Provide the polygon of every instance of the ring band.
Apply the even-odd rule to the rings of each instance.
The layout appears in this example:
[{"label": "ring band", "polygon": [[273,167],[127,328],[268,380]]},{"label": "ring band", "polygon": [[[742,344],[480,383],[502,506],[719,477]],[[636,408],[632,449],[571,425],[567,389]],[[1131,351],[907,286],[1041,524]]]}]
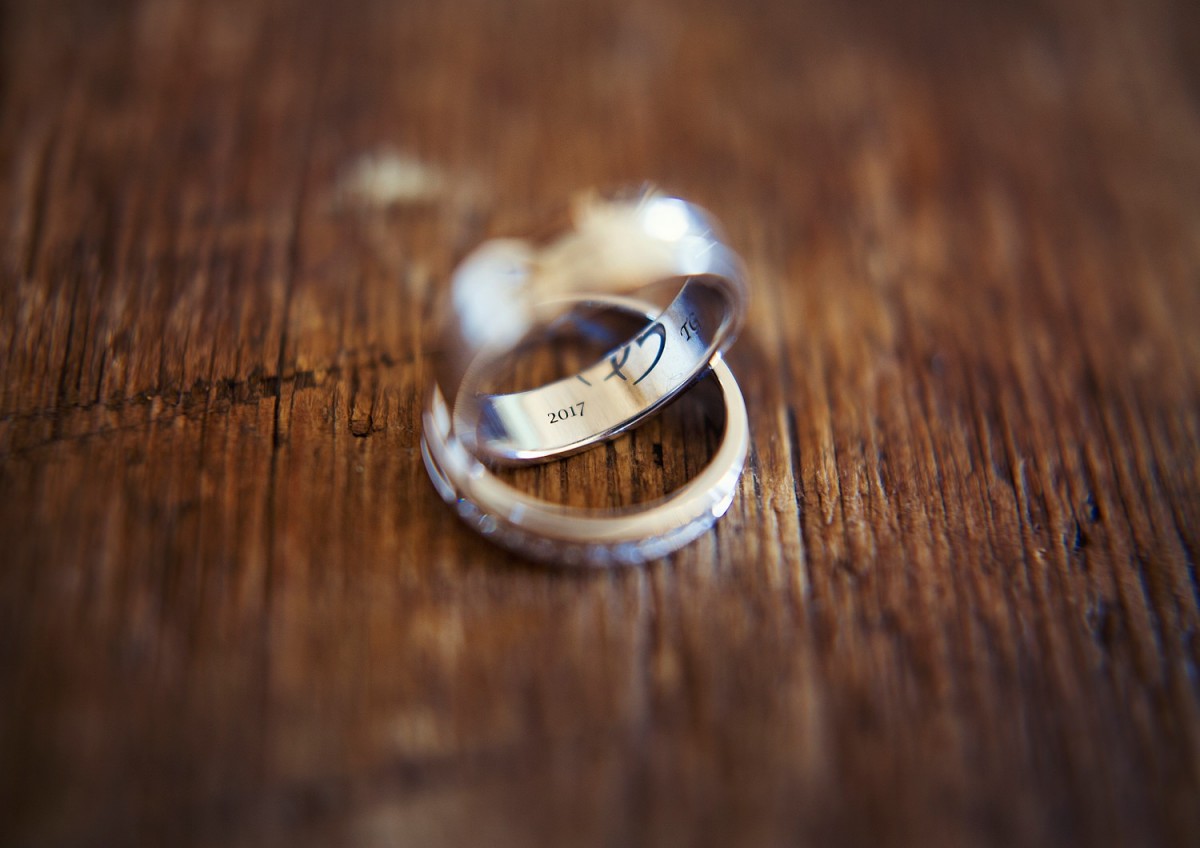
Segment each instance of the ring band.
[{"label": "ring band", "polygon": [[[741,260],[718,236],[716,223],[703,210],[678,198],[649,194],[633,202],[594,202],[581,208],[574,231],[538,251],[520,240],[495,240],[484,244],[459,266],[452,281],[451,315],[444,334],[444,354],[436,372],[439,392],[451,405],[456,435],[474,455],[495,461],[518,463],[563,456],[612,438],[639,423],[677,395],[708,368],[709,362],[732,343],[745,318],[746,285]],[[469,389],[480,384],[485,369],[557,310],[578,303],[580,292],[611,294],[674,278],[684,279],[677,295],[665,310],[650,309],[648,326],[579,373],[529,391],[500,395],[479,394]]]},{"label": "ring band", "polygon": [[[470,525],[495,543],[530,558],[579,566],[631,565],[667,555],[705,532],[726,512],[732,501],[748,451],[748,424],[745,404],[736,381],[719,353],[711,359],[711,369],[725,401],[725,425],[720,445],[706,468],[678,490],[653,503],[620,510],[581,509],[544,501],[500,481],[459,439],[445,399],[436,387],[423,424],[422,453],[430,477],[441,497]],[[656,312],[654,305],[631,298],[595,296],[582,299],[652,318]]]}]

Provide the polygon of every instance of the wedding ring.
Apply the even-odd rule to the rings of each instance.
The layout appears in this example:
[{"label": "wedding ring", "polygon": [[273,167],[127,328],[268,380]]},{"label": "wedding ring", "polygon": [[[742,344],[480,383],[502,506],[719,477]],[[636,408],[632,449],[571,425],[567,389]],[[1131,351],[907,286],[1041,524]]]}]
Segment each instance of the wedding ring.
[{"label": "wedding ring", "polygon": [[[478,457],[509,463],[541,461],[577,452],[632,428],[688,387],[733,341],[745,318],[746,286],[741,260],[719,237],[717,224],[702,209],[678,198],[649,193],[633,201],[586,201],[577,206],[574,230],[540,249],[520,240],[492,240],[475,251],[456,269],[451,286],[450,309],[442,336],[442,354],[435,366],[437,389],[449,409],[457,441]],[[544,326],[561,310],[578,303],[578,294],[613,294],[640,290],[665,280],[678,280],[678,293],[664,310],[649,309],[650,324],[583,371],[532,390],[503,395],[462,390],[481,383],[487,368],[539,326]]]},{"label": "wedding ring", "polygon": [[[748,425],[745,405],[739,387],[718,352],[709,361],[725,406],[724,434],[710,463],[694,478],[674,492],[654,502],[618,510],[582,509],[544,501],[504,483],[462,442],[445,396],[436,386],[423,421],[422,454],[430,477],[441,497],[473,528],[499,545],[533,559],[575,566],[600,567],[635,564],[667,555],[705,532],[727,511],[733,499],[748,450]],[[629,298],[594,296],[575,298],[654,319],[657,311],[653,304]]]}]

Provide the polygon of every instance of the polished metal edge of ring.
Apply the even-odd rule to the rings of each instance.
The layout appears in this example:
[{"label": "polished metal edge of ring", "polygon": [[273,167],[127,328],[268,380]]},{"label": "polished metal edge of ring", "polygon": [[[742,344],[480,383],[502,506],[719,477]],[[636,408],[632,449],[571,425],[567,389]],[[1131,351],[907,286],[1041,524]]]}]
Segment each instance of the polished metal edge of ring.
[{"label": "polished metal edge of ring", "polygon": [[634,566],[666,556],[702,536],[728,511],[736,493],[736,485],[707,512],[687,523],[657,536],[638,541],[626,541],[613,544],[589,543],[549,538],[532,533],[501,515],[483,511],[471,501],[459,496],[432,456],[424,437],[421,441],[421,452],[427,470],[437,492],[446,503],[451,506],[462,521],[489,541],[514,553],[542,563],[589,568],[607,568],[617,566]]}]

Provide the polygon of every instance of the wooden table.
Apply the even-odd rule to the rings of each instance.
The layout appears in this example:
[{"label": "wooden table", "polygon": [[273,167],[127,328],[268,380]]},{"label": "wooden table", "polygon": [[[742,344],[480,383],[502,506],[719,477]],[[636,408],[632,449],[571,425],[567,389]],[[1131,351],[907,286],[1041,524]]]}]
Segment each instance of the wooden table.
[{"label": "wooden table", "polygon": [[[1200,63],[1197,3],[728,2],[130,2],[6,3],[0,23],[0,221],[0,843],[30,845],[1159,845],[1200,842]],[[436,340],[430,317],[453,264],[484,237],[520,233],[579,189],[636,184],[648,178],[715,211],[747,260],[755,289],[750,321],[729,359],[750,405],[753,448],[737,499],[717,529],[666,561],[588,575],[522,564],[469,532],[435,496],[419,459],[420,412]],[[523,485],[568,502],[621,503],[678,486],[704,459],[714,434],[695,423],[695,404],[609,447],[523,475]]]}]

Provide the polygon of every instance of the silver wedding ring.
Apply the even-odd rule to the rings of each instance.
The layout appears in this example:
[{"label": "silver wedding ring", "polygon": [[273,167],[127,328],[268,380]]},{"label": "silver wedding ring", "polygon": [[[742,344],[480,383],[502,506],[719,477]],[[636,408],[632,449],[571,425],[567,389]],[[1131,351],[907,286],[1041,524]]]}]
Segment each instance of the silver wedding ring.
[{"label": "silver wedding ring", "polygon": [[[531,558],[577,565],[631,564],[665,555],[707,530],[729,508],[745,459],[749,434],[741,392],[720,355],[733,341],[745,318],[746,284],[740,259],[722,240],[712,219],[697,207],[677,198],[648,194],[631,201],[588,200],[576,208],[574,230],[540,249],[518,240],[491,240],[467,257],[454,274],[433,385],[424,417],[423,456],[436,489],[472,527],[497,543]],[[562,457],[610,439],[646,419],[710,371],[726,406],[724,437],[707,467],[681,488],[657,502],[623,510],[582,510],[539,500],[502,482],[487,465],[526,463]],[[578,315],[582,306],[633,314],[648,321],[638,332],[577,373],[527,391],[498,394],[483,390],[496,363],[564,316]],[[676,293],[665,308],[623,294],[672,286]]]}]

